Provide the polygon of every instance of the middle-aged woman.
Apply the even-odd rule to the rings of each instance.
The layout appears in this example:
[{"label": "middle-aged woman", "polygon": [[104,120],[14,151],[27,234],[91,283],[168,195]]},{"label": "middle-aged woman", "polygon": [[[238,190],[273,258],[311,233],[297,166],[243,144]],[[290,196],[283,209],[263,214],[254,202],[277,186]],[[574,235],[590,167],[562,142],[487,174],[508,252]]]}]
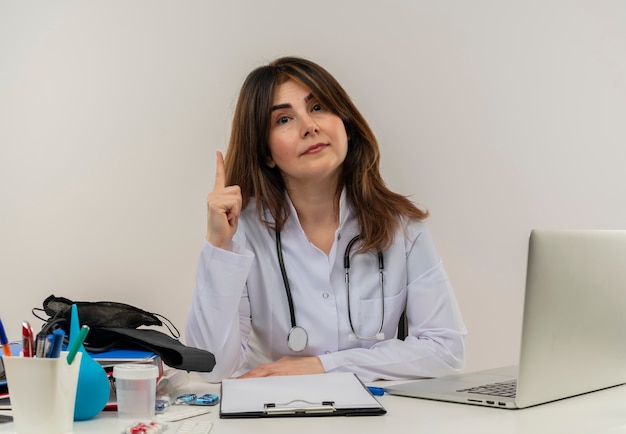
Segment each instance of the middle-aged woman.
[{"label": "middle-aged woman", "polygon": [[[217,364],[207,379],[214,382],[232,376],[250,377],[331,372],[355,372],[363,381],[433,377],[457,372],[463,367],[465,327],[451,286],[424,219],[428,214],[403,196],[388,190],[379,172],[379,148],[373,132],[339,83],[324,68],[304,58],[284,57],[252,71],[243,84],[236,107],[226,160],[218,152],[214,188],[208,196],[208,223],[186,329],[187,344],[214,352]],[[397,324],[403,311],[408,319],[409,336],[402,340],[396,337]]]}]

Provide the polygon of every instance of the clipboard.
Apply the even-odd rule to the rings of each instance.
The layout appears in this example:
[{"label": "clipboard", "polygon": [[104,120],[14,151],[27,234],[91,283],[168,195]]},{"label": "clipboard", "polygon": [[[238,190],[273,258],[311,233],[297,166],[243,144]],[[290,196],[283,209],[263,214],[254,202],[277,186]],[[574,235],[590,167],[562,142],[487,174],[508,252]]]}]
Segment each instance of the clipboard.
[{"label": "clipboard", "polygon": [[262,377],[264,378],[224,379],[221,384],[220,418],[251,418],[297,416],[370,416],[386,414],[386,410],[354,373],[326,373],[321,374]]}]

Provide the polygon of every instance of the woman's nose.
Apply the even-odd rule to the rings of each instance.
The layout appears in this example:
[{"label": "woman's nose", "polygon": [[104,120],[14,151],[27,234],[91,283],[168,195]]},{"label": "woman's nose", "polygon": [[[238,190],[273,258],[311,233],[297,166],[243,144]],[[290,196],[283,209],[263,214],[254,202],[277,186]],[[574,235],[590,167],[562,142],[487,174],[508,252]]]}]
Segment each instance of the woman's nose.
[{"label": "woman's nose", "polygon": [[310,135],[319,133],[319,128],[314,120],[314,119],[309,116],[307,116],[307,117],[303,119],[303,137],[306,137]]}]

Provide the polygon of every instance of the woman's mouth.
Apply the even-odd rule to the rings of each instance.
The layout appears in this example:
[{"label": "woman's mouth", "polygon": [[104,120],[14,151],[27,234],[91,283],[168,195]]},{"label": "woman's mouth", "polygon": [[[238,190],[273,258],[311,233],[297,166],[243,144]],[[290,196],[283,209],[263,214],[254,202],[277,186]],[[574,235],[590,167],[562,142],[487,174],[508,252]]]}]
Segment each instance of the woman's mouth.
[{"label": "woman's mouth", "polygon": [[318,143],[314,145],[313,145],[306,149],[306,151],[301,155],[306,155],[313,154],[319,152],[324,149],[327,145],[328,144],[322,143]]}]

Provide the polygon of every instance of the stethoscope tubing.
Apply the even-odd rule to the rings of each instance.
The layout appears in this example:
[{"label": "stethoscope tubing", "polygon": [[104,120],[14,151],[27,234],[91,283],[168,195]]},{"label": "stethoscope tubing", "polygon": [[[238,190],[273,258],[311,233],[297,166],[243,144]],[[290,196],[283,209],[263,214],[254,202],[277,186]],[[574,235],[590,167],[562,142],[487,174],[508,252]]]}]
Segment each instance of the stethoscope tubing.
[{"label": "stethoscope tubing", "polygon": [[280,232],[276,230],[276,242],[277,254],[282,276],[285,288],[287,299],[289,307],[291,324],[292,328],[296,327],[296,323],[295,312],[292,294],[289,283],[288,278],[284,264],[283,256],[282,251],[282,245]]},{"label": "stethoscope tubing", "polygon": [[[305,349],[308,339],[308,335],[305,329],[297,325],[292,294],[288,279],[283,257],[280,231],[276,231],[276,245],[277,255],[289,307],[290,314],[291,328],[287,337],[287,344],[290,349],[295,352],[299,352]],[[384,282],[383,278],[384,264],[384,258],[382,252],[378,250],[379,282],[382,302],[381,311],[381,320],[379,330],[374,336],[368,337],[361,336],[356,332],[352,322],[351,311],[349,276],[350,266],[350,253],[354,244],[360,239],[360,235],[357,235],[349,241],[344,254],[345,281],[347,290],[348,314],[348,318],[352,333],[351,338],[361,340],[380,340],[384,339],[384,335],[382,331],[384,323]]]}]

